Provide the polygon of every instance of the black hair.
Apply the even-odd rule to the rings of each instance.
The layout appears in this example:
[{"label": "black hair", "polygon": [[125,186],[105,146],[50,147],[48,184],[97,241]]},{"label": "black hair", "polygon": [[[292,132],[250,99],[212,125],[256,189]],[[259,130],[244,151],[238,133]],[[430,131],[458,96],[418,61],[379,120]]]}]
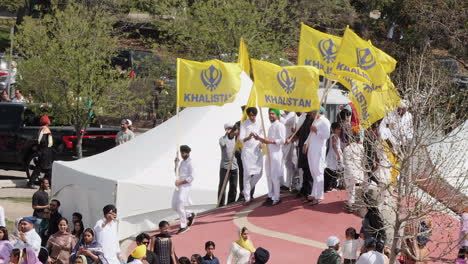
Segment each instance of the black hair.
[{"label": "black hair", "polygon": [[39,179],[40,186],[41,185],[45,182],[43,181],[47,181],[45,180],[49,181],[49,179],[44,177],[44,178]]},{"label": "black hair", "polygon": [[179,264],[191,264],[191,262],[189,258],[185,257],[180,257],[178,260]]},{"label": "black hair", "polygon": [[351,237],[353,239],[357,239],[359,238],[359,234],[357,234],[357,232],[355,228],[351,227],[350,227],[346,229],[345,233],[346,237]]},{"label": "black hair", "polygon": [[14,257],[19,258],[21,253],[21,250],[18,248],[13,248],[11,252],[11,253]]},{"label": "black hair", "polygon": [[159,228],[163,228],[164,226],[169,225],[169,222],[165,220],[163,220],[159,222]]},{"label": "black hair", "polygon": [[95,235],[94,230],[91,228],[87,228],[82,232],[85,233],[91,233],[94,239]]},{"label": "black hair", "polygon": [[74,212],[72,215],[73,217],[77,217],[80,222],[82,219],[82,214],[78,212]]},{"label": "black hair", "polygon": [[61,221],[65,221],[68,226],[68,220],[66,218],[62,217],[60,218],[59,218],[57,222],[57,227],[59,225]]},{"label": "black hair", "polygon": [[150,236],[146,233],[141,233],[136,237],[135,241],[140,243],[143,242],[144,239],[150,240]]},{"label": "black hair", "polygon": [[458,252],[457,258],[461,258],[463,259],[465,258],[465,254],[468,254],[468,246],[464,246],[460,248]]},{"label": "black hair", "polygon": [[337,122],[333,122],[331,125],[331,130],[334,131],[336,129],[341,129],[341,124]]},{"label": "black hair", "polygon": [[248,228],[246,227],[242,227],[241,230],[240,234],[241,233],[242,234],[246,232],[244,231],[248,231]]},{"label": "black hair", "polygon": [[242,111],[245,111],[246,105],[242,105],[241,108]]},{"label": "black hair", "polygon": [[0,231],[2,231],[4,235],[3,234],[3,239],[1,240],[7,240],[8,242],[9,238],[8,231],[6,227],[2,226],[0,226]]},{"label": "black hair", "polygon": [[345,118],[352,115],[352,111],[351,113],[348,109],[344,109],[340,111],[339,116],[340,114],[340,119],[343,120],[345,120]]},{"label": "black hair", "polygon": [[374,237],[370,237],[365,239],[364,244],[365,248],[369,250],[370,249],[376,249],[377,241]]},{"label": "black hair", "polygon": [[187,145],[181,145],[180,148],[180,152],[190,153],[191,152],[191,148]]},{"label": "black hair", "polygon": [[258,113],[258,109],[255,107],[250,107],[246,109],[246,112],[249,116],[251,113],[254,114],[256,116]]},{"label": "black hair", "polygon": [[214,242],[212,241],[207,241],[205,244],[205,249],[209,248],[207,247],[213,246],[214,249],[216,247]]},{"label": "black hair", "polygon": [[197,254],[193,254],[192,257],[194,257],[196,259],[197,263],[198,264],[203,264],[203,257],[202,259],[201,255]]},{"label": "black hair", "polygon": [[62,206],[61,205],[60,201],[56,199],[53,199],[52,198],[51,203],[55,201],[56,202],[58,207]]},{"label": "black hair", "polygon": [[[73,227],[72,235],[74,235],[78,237],[79,237],[83,234],[84,230],[84,226],[82,221],[80,220],[73,222],[73,225],[74,223]],[[80,229],[77,233],[77,231],[75,231],[75,227],[74,225],[77,223],[81,224],[80,225]]]},{"label": "black hair", "polygon": [[103,211],[104,215],[105,215],[112,211],[116,213],[117,213],[117,209],[113,204],[110,204],[106,205],[103,209]]},{"label": "black hair", "polygon": [[384,253],[383,252],[385,246],[385,242],[382,240],[377,240],[375,250],[380,253]]}]

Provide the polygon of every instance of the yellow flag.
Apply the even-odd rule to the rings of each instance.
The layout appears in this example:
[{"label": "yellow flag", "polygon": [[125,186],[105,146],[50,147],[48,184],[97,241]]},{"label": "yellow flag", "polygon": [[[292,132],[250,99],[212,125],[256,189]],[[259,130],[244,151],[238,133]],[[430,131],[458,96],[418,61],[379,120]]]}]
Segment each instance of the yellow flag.
[{"label": "yellow flag", "polygon": [[387,82],[387,75],[379,60],[378,55],[373,46],[369,42],[362,39],[350,29],[346,28],[336,59],[331,72],[337,76],[346,77],[366,83],[369,85],[382,86]]},{"label": "yellow flag", "polygon": [[[373,47],[377,54],[378,61],[382,66],[384,70],[387,74],[392,72],[395,70],[397,62],[395,59],[380,49],[379,49],[374,46]],[[369,40],[369,44],[372,45],[372,44]]]},{"label": "yellow flag", "polygon": [[241,83],[240,79],[241,69],[237,63],[227,63],[217,60],[213,60],[202,62],[191,61],[178,58],[177,61],[177,106],[188,107],[196,107],[212,105],[216,105],[220,106],[234,101],[236,95],[240,89]]},{"label": "yellow flag", "polygon": [[392,111],[401,104],[401,101],[398,92],[388,76],[387,81],[382,87],[368,84],[357,80],[353,80],[347,77],[340,78],[340,83],[350,90],[349,98],[352,101],[356,108],[361,122],[361,126],[366,129],[372,125],[372,124],[386,116],[388,113]]},{"label": "yellow flag", "polygon": [[341,37],[336,36],[321,32],[301,23],[301,29],[298,56],[298,65],[310,65],[319,69],[319,73],[327,78],[331,79],[330,73],[334,64],[341,42]]},{"label": "yellow flag", "polygon": [[256,60],[252,60],[252,65],[254,77],[254,85],[257,95],[258,105],[262,107],[269,107],[287,111],[302,112],[307,112],[319,109],[318,89],[319,85],[319,73],[317,68],[310,66],[289,66],[283,67],[267,62]]},{"label": "yellow flag", "polygon": [[242,39],[241,37],[240,42],[238,57],[238,62],[242,70],[249,76],[250,76],[250,62],[249,55],[247,47],[243,38]]}]

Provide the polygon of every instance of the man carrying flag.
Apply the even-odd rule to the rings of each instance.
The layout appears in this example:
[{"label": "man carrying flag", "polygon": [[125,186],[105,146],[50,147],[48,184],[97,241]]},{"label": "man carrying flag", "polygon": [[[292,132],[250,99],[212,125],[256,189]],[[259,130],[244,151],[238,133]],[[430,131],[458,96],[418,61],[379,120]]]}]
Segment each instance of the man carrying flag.
[{"label": "man carrying flag", "polygon": [[256,107],[250,107],[245,110],[249,118],[241,123],[239,139],[240,139],[243,145],[241,156],[244,169],[244,182],[243,180],[244,187],[243,191],[245,200],[244,204],[248,204],[252,198],[250,195],[251,191],[259,180],[261,178],[263,166],[263,157],[260,142],[254,139],[262,132],[260,122],[257,122],[256,118],[258,111]]},{"label": "man carrying flag", "polygon": [[264,204],[265,205],[271,205],[273,206],[278,204],[281,202],[280,197],[280,192],[281,178],[283,174],[284,170],[282,146],[284,145],[286,138],[286,129],[284,125],[279,120],[280,114],[280,110],[271,108],[269,110],[269,118],[271,125],[268,131],[268,138],[263,138],[257,135],[255,139],[263,143],[268,145],[269,161],[266,173],[267,177],[268,185],[268,198]]}]

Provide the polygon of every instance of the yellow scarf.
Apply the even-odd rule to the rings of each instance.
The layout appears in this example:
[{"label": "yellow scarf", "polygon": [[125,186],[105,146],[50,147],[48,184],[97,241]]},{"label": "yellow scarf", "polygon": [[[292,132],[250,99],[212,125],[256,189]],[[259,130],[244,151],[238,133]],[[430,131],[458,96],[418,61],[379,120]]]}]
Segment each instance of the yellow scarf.
[{"label": "yellow scarf", "polygon": [[255,248],[253,244],[250,240],[245,240],[242,238],[241,229],[239,232],[239,240],[238,240],[235,242],[243,248],[247,250],[248,250],[253,253],[255,252]]}]

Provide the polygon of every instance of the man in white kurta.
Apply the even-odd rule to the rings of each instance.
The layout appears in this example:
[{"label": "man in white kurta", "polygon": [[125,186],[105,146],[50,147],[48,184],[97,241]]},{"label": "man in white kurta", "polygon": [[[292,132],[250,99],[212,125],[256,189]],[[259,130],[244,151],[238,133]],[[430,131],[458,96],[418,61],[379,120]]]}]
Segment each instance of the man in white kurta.
[{"label": "man in white kurta", "polygon": [[250,107],[246,110],[248,117],[246,120],[241,123],[239,139],[240,139],[243,145],[241,155],[244,171],[244,187],[243,191],[244,193],[245,203],[250,202],[251,198],[250,193],[261,177],[263,165],[263,155],[261,149],[261,143],[253,137],[261,134],[261,126],[259,122],[257,122],[256,118],[258,111],[256,107]]},{"label": "man in white kurta", "polygon": [[191,187],[194,177],[193,179],[194,172],[190,156],[191,148],[183,144],[180,148],[181,155],[183,159],[179,166],[179,178],[175,181],[176,188],[173,195],[172,202],[172,208],[178,213],[180,220],[180,228],[176,234],[180,234],[188,230],[193,223],[194,222],[195,214],[187,209],[186,206],[191,206],[190,191]]},{"label": "man in white kurta", "polygon": [[323,115],[325,113],[325,109],[321,106],[320,112],[316,114],[316,118],[311,126],[309,136],[306,142],[307,154],[308,161],[310,170],[313,180],[313,184],[312,191],[308,199],[313,201],[311,202],[316,205],[319,201],[324,199],[324,171],[326,167],[326,143],[330,135],[330,123],[328,119]]},{"label": "man in white kurta", "polygon": [[280,112],[276,109],[269,109],[269,118],[271,123],[270,127],[268,131],[268,138],[262,138],[258,136],[255,138],[268,146],[268,156],[266,172],[268,185],[268,198],[265,204],[268,205],[276,205],[280,203],[280,194],[281,178],[283,177],[284,169],[283,155],[282,146],[284,145],[286,138],[286,129],[284,125],[279,121]]},{"label": "man in white kurta", "polygon": [[412,141],[414,132],[413,129],[413,119],[412,114],[407,111],[407,102],[403,101],[401,105],[395,110],[389,113],[382,121],[380,125],[379,131],[381,135],[382,139],[386,140],[388,139],[395,147],[404,146],[408,144]]},{"label": "man in white kurta", "polygon": [[19,225],[19,238],[14,245],[15,248],[22,249],[29,247],[33,249],[36,255],[36,257],[39,253],[41,246],[41,238],[37,233],[34,228],[35,218],[33,217],[25,217],[20,220]]},{"label": "man in white kurta", "polygon": [[97,221],[94,227],[95,237],[96,235],[96,241],[101,245],[104,256],[109,263],[110,264],[117,264],[121,263],[120,247],[118,238],[117,229],[118,222],[116,221],[117,217],[117,208],[113,205],[106,205],[103,210],[104,217]]},{"label": "man in white kurta", "polygon": [[[283,159],[286,173],[285,174],[286,177],[281,177],[281,185],[287,187],[288,189],[291,187],[294,175],[296,171],[297,163],[297,155],[295,150],[295,146],[294,142],[289,142],[289,144],[285,144],[282,148],[283,154]],[[280,122],[284,124],[286,131],[286,139],[288,139],[292,134],[296,127],[297,117],[296,112],[289,112],[285,111],[285,116],[280,119]]]}]

